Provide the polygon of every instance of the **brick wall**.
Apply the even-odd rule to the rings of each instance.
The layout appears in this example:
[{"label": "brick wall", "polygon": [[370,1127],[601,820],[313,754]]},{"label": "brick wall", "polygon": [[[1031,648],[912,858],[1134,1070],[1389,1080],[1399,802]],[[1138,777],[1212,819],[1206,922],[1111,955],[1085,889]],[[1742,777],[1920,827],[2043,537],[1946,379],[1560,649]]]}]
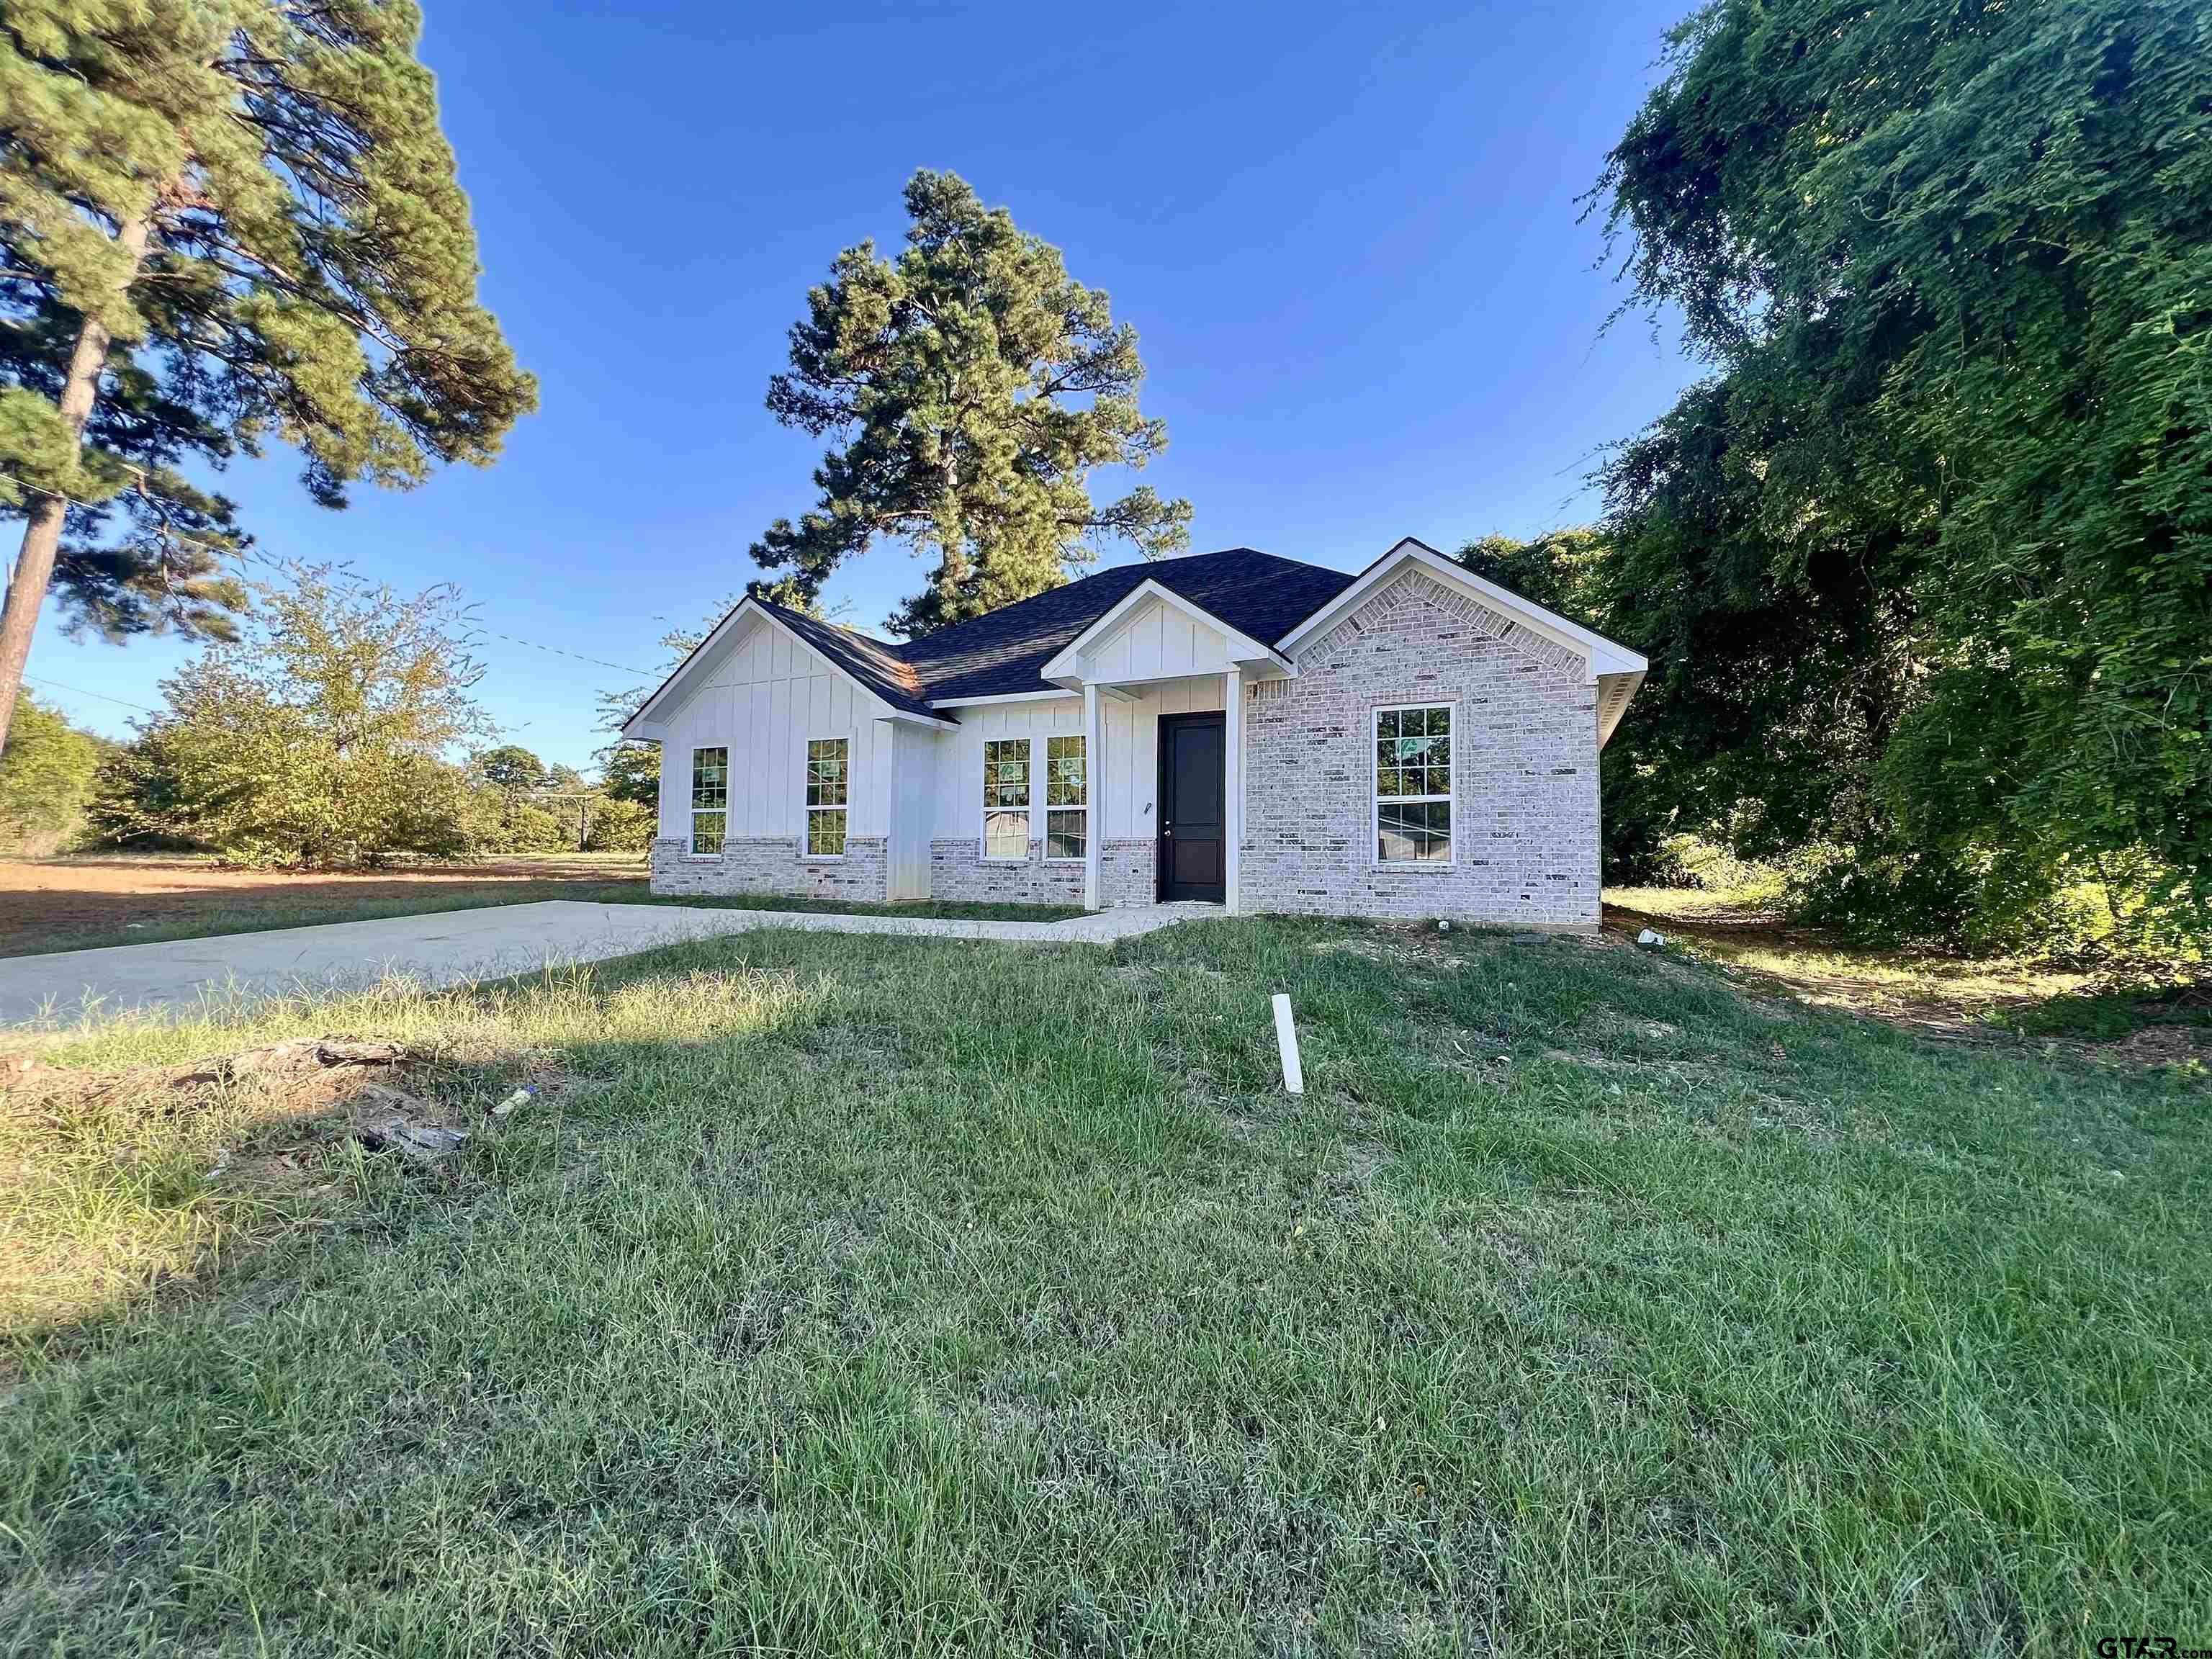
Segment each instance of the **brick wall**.
[{"label": "brick wall", "polygon": [[1084,896],[1084,865],[1080,862],[1045,862],[1042,841],[1031,840],[1025,862],[982,860],[975,838],[931,842],[932,897],[939,899],[968,902],[1082,905]]},{"label": "brick wall", "polygon": [[842,860],[803,859],[797,837],[736,838],[726,841],[720,857],[692,858],[681,839],[658,838],[652,846],[650,889],[654,894],[759,894],[839,898],[867,902],[884,902],[887,894],[885,838],[850,836]]},{"label": "brick wall", "polygon": [[[1486,924],[1594,927],[1600,907],[1595,694],[1579,657],[1416,569],[1410,570],[1297,656],[1301,677],[1247,687],[1245,819],[1240,849],[1242,897],[1248,910],[1422,918],[1443,915]],[[1377,867],[1372,838],[1372,710],[1405,702],[1454,702],[1454,865],[1449,867]]]},{"label": "brick wall", "polygon": [[1150,837],[1141,839],[1107,840],[1101,846],[1100,898],[1103,908],[1151,904],[1157,900],[1157,842]]}]

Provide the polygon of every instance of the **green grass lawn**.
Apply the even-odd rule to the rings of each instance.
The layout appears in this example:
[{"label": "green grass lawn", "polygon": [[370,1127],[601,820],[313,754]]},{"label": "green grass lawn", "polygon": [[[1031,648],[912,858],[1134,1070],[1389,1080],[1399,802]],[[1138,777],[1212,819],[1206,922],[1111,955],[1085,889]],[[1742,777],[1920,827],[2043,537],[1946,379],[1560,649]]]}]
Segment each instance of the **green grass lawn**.
[{"label": "green grass lawn", "polygon": [[[278,1007],[228,1028],[119,1024],[61,1042],[10,1094],[0,1194],[15,1345],[0,1437],[0,1647],[20,1652],[1504,1652],[1516,1654],[2064,1654],[2121,1632],[2212,1644],[2212,1198],[2206,1076],[2195,1062],[2132,1069],[2019,1047],[1944,1046],[1850,1014],[1751,1000],[1716,971],[1603,945],[1268,921],[1188,925],[1106,951],[769,933],[487,990]],[[185,1059],[324,1030],[403,1037],[428,1052],[406,1086],[476,1112],[529,1075],[551,1086],[439,1171],[414,1173],[239,1085],[182,1109],[151,1085],[94,1093],[79,1071]],[[1298,1010],[1309,1094],[1280,1093],[1267,997],[1285,989]]]}]

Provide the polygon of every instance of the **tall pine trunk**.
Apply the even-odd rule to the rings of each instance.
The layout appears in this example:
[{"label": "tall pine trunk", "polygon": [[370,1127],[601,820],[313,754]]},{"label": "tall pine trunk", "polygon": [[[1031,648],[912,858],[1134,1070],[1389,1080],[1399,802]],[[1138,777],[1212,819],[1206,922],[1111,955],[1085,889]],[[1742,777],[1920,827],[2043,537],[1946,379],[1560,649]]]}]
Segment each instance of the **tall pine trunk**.
[{"label": "tall pine trunk", "polygon": [[[39,616],[48,592],[69,503],[59,496],[35,492],[37,499],[29,512],[21,548],[0,612],[0,751],[4,750]],[[82,321],[58,405],[74,438],[80,441],[94,406],[111,339],[110,329],[97,315],[87,314]],[[151,210],[123,220],[116,240],[130,256],[129,270],[117,293],[126,293],[143,264],[151,227]]]}]

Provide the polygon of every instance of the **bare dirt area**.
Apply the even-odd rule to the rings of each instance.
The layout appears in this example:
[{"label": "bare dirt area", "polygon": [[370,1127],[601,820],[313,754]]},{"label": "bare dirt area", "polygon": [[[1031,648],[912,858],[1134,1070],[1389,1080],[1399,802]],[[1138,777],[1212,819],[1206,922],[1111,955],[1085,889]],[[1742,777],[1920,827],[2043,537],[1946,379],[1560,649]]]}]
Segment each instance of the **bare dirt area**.
[{"label": "bare dirt area", "polygon": [[563,898],[616,900],[644,896],[646,874],[642,856],[632,854],[521,855],[482,862],[427,865],[356,872],[295,872],[230,867],[196,858],[127,855],[0,860],[0,957],[411,914],[415,912]]},{"label": "bare dirt area", "polygon": [[2027,1043],[2083,1050],[2119,1064],[2212,1066],[2212,987],[2197,967],[2176,964],[2171,985],[2118,987],[2092,974],[2015,959],[1978,959],[1845,946],[1812,929],[1791,926],[1765,906],[1686,889],[1608,889],[1602,918],[1606,933],[1626,944],[1648,927],[1746,981],[1797,1004],[1837,1007],[1907,1029],[1935,1041],[1978,1045]]}]

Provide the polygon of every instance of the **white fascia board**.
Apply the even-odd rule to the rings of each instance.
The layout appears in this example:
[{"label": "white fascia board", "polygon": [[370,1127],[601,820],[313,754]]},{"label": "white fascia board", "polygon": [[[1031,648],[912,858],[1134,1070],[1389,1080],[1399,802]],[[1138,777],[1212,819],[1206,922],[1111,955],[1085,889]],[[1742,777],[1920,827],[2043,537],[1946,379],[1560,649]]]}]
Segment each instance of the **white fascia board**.
[{"label": "white fascia board", "polygon": [[1080,694],[1058,690],[1042,690],[1027,692],[936,698],[929,700],[933,708],[953,708],[1002,704],[1066,700]]},{"label": "white fascia board", "polygon": [[665,726],[665,722],[647,720],[655,711],[681,704],[680,692],[687,687],[697,671],[735,639],[749,617],[767,618],[767,614],[749,596],[734,607],[658,687],[621,729],[623,737],[643,736],[646,726]]},{"label": "white fascia board", "polygon": [[1061,684],[1073,678],[1079,685],[1088,678],[1088,646],[1108,636],[1116,626],[1145,602],[1154,599],[1223,635],[1231,662],[1260,662],[1289,669],[1292,665],[1277,650],[1239,631],[1221,618],[1148,577],[1071,641],[1040,669],[1040,678]]},{"label": "white fascia board", "polygon": [[1602,675],[1645,672],[1649,665],[1645,658],[1468,569],[1411,537],[1402,538],[1333,601],[1284,637],[1279,647],[1287,653],[1324,632],[1408,564],[1416,564],[1443,582],[1458,585],[1538,633],[1586,658],[1591,683]]},{"label": "white fascia board", "polygon": [[930,731],[944,731],[957,730],[958,724],[956,719],[944,718],[885,708],[884,711],[873,718],[887,723],[910,725]]},{"label": "white fascia board", "polygon": [[642,736],[646,726],[665,724],[646,720],[656,709],[679,706],[692,681],[728,646],[734,644],[748,623],[754,620],[775,629],[848,682],[857,692],[884,712],[878,717],[903,718],[949,729],[957,722],[895,711],[866,684],[813,645],[750,596],[744,598],[686,658],[622,728],[623,737]]},{"label": "white fascia board", "polygon": [[[1598,747],[1602,750],[1620,723],[1646,677],[1644,671],[1617,674],[1609,674],[1599,682],[1601,689],[1601,709],[1598,734]],[[1607,710],[1605,707],[1605,695],[1608,689],[1607,681],[1624,684],[1618,702]]]}]

